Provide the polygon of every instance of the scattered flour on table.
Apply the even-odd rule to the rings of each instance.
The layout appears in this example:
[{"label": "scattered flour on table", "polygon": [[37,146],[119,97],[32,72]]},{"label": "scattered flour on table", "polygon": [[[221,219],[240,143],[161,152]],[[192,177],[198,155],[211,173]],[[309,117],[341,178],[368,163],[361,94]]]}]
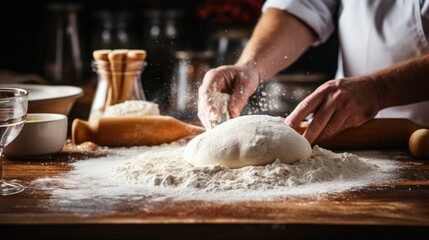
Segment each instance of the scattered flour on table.
[{"label": "scattered flour on table", "polygon": [[141,147],[110,149],[102,148],[98,151],[108,151],[108,156],[77,161],[71,164],[72,169],[68,172],[53,178],[38,179],[32,183],[32,187],[37,189],[50,190],[54,198],[68,200],[105,198],[118,199],[126,197],[136,199],[141,198],[157,200],[167,199],[188,200],[214,200],[221,201],[264,200],[292,196],[311,196],[357,189],[372,184],[382,183],[395,177],[397,165],[394,161],[386,160],[361,158],[351,153],[335,153],[315,146],[310,159],[300,161],[293,164],[283,164],[279,160],[265,166],[250,166],[236,169],[232,169],[219,165],[215,165],[203,167],[194,167],[185,161],[182,156],[187,141],[179,141],[174,143],[151,147]]}]

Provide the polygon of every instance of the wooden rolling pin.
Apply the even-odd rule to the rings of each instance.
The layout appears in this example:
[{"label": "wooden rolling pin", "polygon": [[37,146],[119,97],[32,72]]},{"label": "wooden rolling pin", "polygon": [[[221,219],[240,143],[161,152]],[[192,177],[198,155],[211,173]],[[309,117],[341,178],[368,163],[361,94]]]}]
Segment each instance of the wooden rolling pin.
[{"label": "wooden rolling pin", "polygon": [[[406,119],[373,119],[358,127],[346,129],[330,139],[325,141],[314,143],[324,148],[331,149],[375,149],[404,148],[408,148],[410,136],[418,129],[424,128],[428,128],[427,126],[423,126]],[[303,133],[308,126],[308,122],[303,122],[297,131]]]},{"label": "wooden rolling pin", "polygon": [[141,117],[102,118],[90,121],[85,121],[78,119],[74,119],[72,126],[72,139],[73,143],[78,144],[89,141],[102,146],[119,147],[146,145],[155,145],[172,142],[184,137],[199,134],[205,131],[204,128],[189,124],[168,116],[145,116]]}]

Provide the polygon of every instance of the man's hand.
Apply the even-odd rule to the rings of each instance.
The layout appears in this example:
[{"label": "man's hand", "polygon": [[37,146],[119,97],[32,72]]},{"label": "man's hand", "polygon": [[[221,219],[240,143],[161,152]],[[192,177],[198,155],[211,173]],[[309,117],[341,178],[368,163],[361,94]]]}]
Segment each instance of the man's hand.
[{"label": "man's hand", "polygon": [[199,89],[198,104],[198,117],[200,118],[201,122],[205,128],[211,128],[210,119],[210,114],[219,109],[214,109],[216,104],[213,102],[214,96],[220,92],[224,92],[232,95],[228,104],[228,111],[231,117],[236,117],[240,115],[240,113],[246,104],[248,99],[256,90],[260,82],[259,76],[255,69],[250,67],[229,65],[227,66],[222,66],[208,71],[204,77],[203,82]]},{"label": "man's hand", "polygon": [[333,136],[347,128],[358,126],[373,118],[381,108],[381,94],[376,84],[369,76],[365,77],[348,78],[329,81],[322,85],[300,103],[295,109],[285,120],[291,127],[296,129],[303,120],[312,113],[313,115],[311,121],[303,136],[311,143],[325,140]]},{"label": "man's hand", "polygon": [[260,83],[269,79],[279,71],[292,64],[316,39],[316,35],[311,28],[299,19],[285,11],[273,8],[269,8],[261,17],[249,41],[235,65],[221,66],[206,73],[202,85],[199,90],[198,109],[198,115],[203,125],[207,128],[211,127],[209,117],[214,105],[211,96],[217,92],[223,92],[231,94],[231,98],[228,105],[229,113],[231,117],[237,117],[245,105],[248,99],[254,92]]}]

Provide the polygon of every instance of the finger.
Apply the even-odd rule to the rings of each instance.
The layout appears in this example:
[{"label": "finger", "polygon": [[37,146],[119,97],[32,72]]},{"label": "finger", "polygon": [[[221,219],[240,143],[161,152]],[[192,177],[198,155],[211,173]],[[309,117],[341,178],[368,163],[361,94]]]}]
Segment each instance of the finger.
[{"label": "finger", "polygon": [[202,101],[198,101],[198,114],[197,114],[199,119],[202,124],[206,129],[210,129],[211,127],[210,121],[209,118],[209,113],[208,113],[206,108],[201,105],[203,105]]},{"label": "finger", "polygon": [[212,96],[222,92],[230,92],[232,88],[230,85],[230,82],[234,82],[235,77],[234,70],[231,66],[222,66],[217,68],[209,70],[205,75],[202,83],[199,89],[199,97],[204,100],[205,106],[209,107],[213,105],[213,101]]},{"label": "finger", "polygon": [[291,127],[295,129],[296,129],[303,120],[310,114],[315,112],[319,107],[322,103],[324,99],[324,96],[318,92],[314,92],[307,97],[297,105],[293,111],[286,117],[285,122]]},{"label": "finger", "polygon": [[[308,127],[311,121],[311,119],[308,121],[304,121],[299,124],[296,128],[292,128],[300,134],[302,135]],[[285,121],[285,122],[289,127],[288,123],[288,121],[287,123],[284,119],[283,121]]]},{"label": "finger", "polygon": [[211,97],[208,96],[211,94],[201,91],[199,91],[199,96],[197,101],[198,107],[198,117],[203,125],[206,129],[210,129],[211,128],[210,119],[210,111],[212,111],[212,107],[213,101]]},{"label": "finger", "polygon": [[330,120],[336,109],[335,109],[334,105],[324,102],[320,107],[315,114],[308,127],[304,133],[303,136],[311,143],[313,143],[319,136],[324,129],[327,124]]},{"label": "finger", "polygon": [[210,103],[208,102],[207,95],[206,91],[200,86],[198,94],[197,105],[198,103],[198,114],[197,114],[201,122],[205,128],[209,127],[210,126],[208,118],[208,113],[209,105]]},{"label": "finger", "polygon": [[201,88],[207,90],[207,91],[222,92],[226,91],[228,87],[228,82],[232,81],[235,77],[234,70],[230,68],[232,67],[230,66],[222,66],[217,68],[209,70],[204,76],[201,86]]},{"label": "finger", "polygon": [[201,107],[201,109],[205,109],[207,111],[213,103],[213,99],[210,97],[212,94],[213,90],[205,88],[204,88],[201,86],[200,85],[198,92],[198,99],[199,107]]},{"label": "finger", "polygon": [[213,82],[209,85],[201,85],[198,90],[198,101],[202,103],[201,104],[200,106],[205,109],[209,109],[213,104],[213,100],[211,96],[216,92],[218,91],[217,83],[215,82]]},{"label": "finger", "polygon": [[206,128],[210,128],[211,126],[209,119],[210,113],[213,109],[213,99],[211,96],[225,87],[225,84],[222,84],[224,74],[218,69],[210,69],[205,75],[202,83],[198,90],[198,116],[201,122]]},{"label": "finger", "polygon": [[240,114],[245,104],[241,103],[244,101],[245,102],[241,96],[237,96],[238,94],[234,92],[231,96],[231,99],[228,104],[228,111],[232,119],[233,118],[240,116]]},{"label": "finger", "polygon": [[246,104],[248,100],[248,99],[253,93],[253,92],[250,88],[240,84],[235,84],[237,85],[234,85],[233,89],[228,106],[228,110],[232,118],[237,117],[239,116],[242,110]]},{"label": "finger", "polygon": [[319,136],[314,142],[317,144],[318,142],[326,140],[334,136],[346,128],[344,124],[346,122],[347,118],[342,112],[335,111],[332,116],[328,123],[326,125],[322,132],[321,132]]}]

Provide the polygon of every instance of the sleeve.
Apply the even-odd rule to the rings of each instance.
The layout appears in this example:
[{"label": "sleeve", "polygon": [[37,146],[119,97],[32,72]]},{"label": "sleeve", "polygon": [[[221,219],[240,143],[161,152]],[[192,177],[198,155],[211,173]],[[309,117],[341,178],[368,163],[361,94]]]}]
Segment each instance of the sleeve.
[{"label": "sleeve", "polygon": [[283,10],[297,17],[307,24],[318,35],[318,39],[314,45],[317,45],[327,40],[334,30],[334,25],[333,16],[336,10],[339,3],[338,0],[267,0],[264,4],[262,10],[264,12],[269,8],[275,8]]},{"label": "sleeve", "polygon": [[425,34],[426,38],[426,39],[429,43],[429,1],[427,0],[422,3],[421,4],[421,15],[423,30]]}]

